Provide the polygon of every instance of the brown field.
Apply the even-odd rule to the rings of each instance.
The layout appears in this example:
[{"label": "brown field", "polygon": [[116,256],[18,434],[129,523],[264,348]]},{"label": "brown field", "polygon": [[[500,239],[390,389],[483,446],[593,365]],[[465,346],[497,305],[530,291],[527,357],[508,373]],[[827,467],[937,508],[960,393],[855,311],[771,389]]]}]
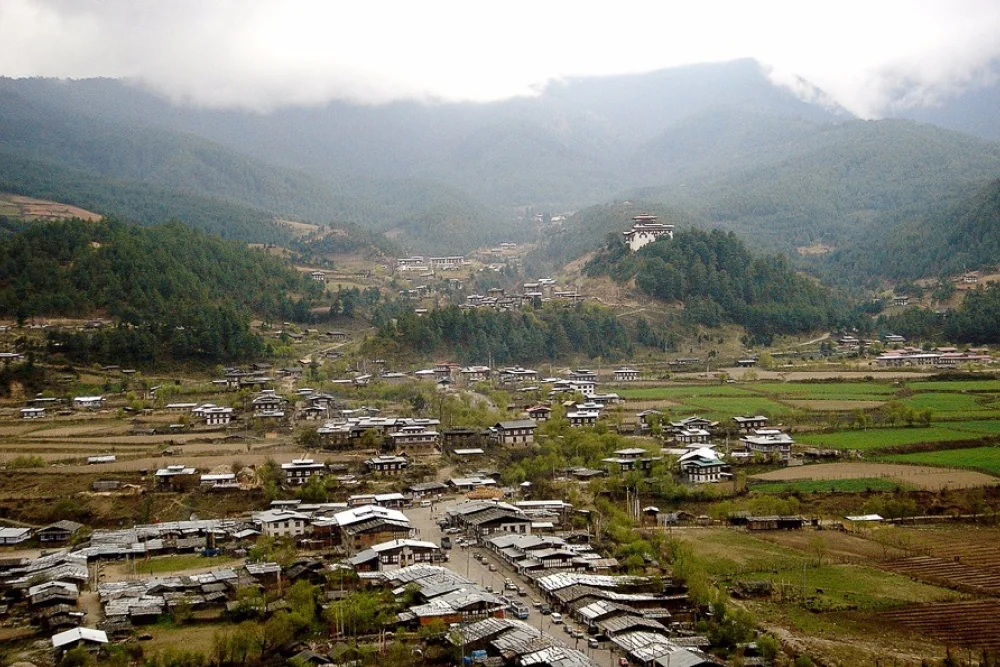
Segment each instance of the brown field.
[{"label": "brown field", "polygon": [[[845,379],[843,380],[863,380],[868,377],[874,377],[876,381],[883,380],[908,379],[916,379],[930,377],[934,373],[924,372],[886,371],[873,367],[860,370],[798,371],[772,371],[756,368],[724,368],[717,371],[727,373],[731,379],[744,380],[747,373],[757,380],[774,380],[797,381]],[[675,379],[695,379],[704,374],[695,373],[674,375]]]},{"label": "brown field", "polygon": [[909,576],[914,579],[975,594],[1000,595],[1000,529],[994,528],[959,527],[955,528],[916,528],[898,529],[884,535],[914,554],[896,559],[883,564],[885,569]]},{"label": "brown field", "polygon": [[274,221],[276,225],[287,227],[293,231],[297,236],[305,236],[311,234],[320,230],[320,226],[313,224],[294,221],[277,218]]},{"label": "brown field", "polygon": [[931,637],[949,645],[966,648],[1000,650],[1000,633],[997,629],[1000,625],[1000,601],[995,600],[976,601],[922,605],[884,612],[879,615],[880,619],[890,624],[898,625],[917,633]]},{"label": "brown field", "polygon": [[101,215],[81,208],[66,204],[16,195],[5,195],[0,195],[0,201],[7,202],[18,211],[16,215],[29,221],[42,220],[51,220],[71,218],[78,218],[90,221],[96,221],[102,219]]},{"label": "brown field", "polygon": [[225,454],[187,457],[183,455],[168,457],[156,456],[120,461],[110,464],[57,466],[35,469],[38,474],[76,474],[147,470],[164,466],[168,464],[187,464],[203,469],[221,465],[228,465],[237,460],[246,465],[259,465],[271,458],[279,463],[286,463],[298,458],[316,458],[321,461],[326,458],[318,453],[299,449],[291,449],[280,451],[274,451],[267,454],[239,452]]},{"label": "brown field", "polygon": [[783,400],[782,402],[797,409],[826,412],[831,411],[841,412],[846,411],[875,409],[884,405],[884,401],[829,400],[828,400]]},{"label": "brown field", "polygon": [[1000,479],[978,472],[926,466],[915,466],[898,464],[851,462],[798,466],[781,469],[753,476],[753,480],[766,481],[826,480],[869,478],[888,478],[929,490],[939,490],[947,488],[972,488],[1000,484]]}]

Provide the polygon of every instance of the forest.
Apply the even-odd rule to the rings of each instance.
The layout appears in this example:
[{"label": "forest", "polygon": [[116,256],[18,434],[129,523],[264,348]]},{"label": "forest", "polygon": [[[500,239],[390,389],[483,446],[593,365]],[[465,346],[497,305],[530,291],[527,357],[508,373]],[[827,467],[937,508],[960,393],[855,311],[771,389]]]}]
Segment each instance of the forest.
[{"label": "forest", "polygon": [[714,328],[728,321],[743,325],[756,343],[770,345],[775,335],[803,333],[845,323],[853,311],[836,295],[796,274],[782,256],[755,257],[732,232],[689,230],[675,232],[674,239],[663,238],[632,254],[619,235],[610,235],[604,248],[584,268],[590,276],[606,275],[623,284],[635,278],[636,287],[646,294],[670,302],[683,302],[685,307],[684,316],[690,323]]},{"label": "forest", "polygon": [[116,324],[90,333],[51,333],[50,345],[75,358],[98,361],[112,360],[141,362],[193,358],[217,362],[256,356],[264,352],[263,342],[249,330],[251,313],[267,321],[306,320],[323,287],[270,256],[175,223],[149,227],[135,227],[111,220],[93,223],[76,220],[30,224],[0,220],[4,241],[0,246],[0,310],[14,315],[20,324],[35,316],[89,317],[101,312]]},{"label": "forest", "polygon": [[461,363],[486,363],[491,358],[495,364],[518,363],[534,363],[572,357],[600,358],[611,361],[628,357],[640,346],[662,350],[671,349],[674,340],[660,335],[642,318],[631,328],[619,321],[611,310],[600,306],[579,304],[571,307],[546,306],[532,311],[500,312],[483,309],[462,309],[454,306],[432,311],[420,317],[409,311],[383,323],[367,345],[368,351],[385,357],[404,356],[409,354],[436,355]]},{"label": "forest", "polygon": [[1000,255],[1000,180],[995,180],[985,186],[961,189],[955,197],[948,197],[895,224],[892,219],[885,219],[873,231],[867,243],[855,245],[836,252],[816,263],[825,280],[874,286],[880,280],[902,281],[936,277],[947,278],[965,271],[977,270],[995,266]]},{"label": "forest", "polygon": [[1000,319],[1000,291],[994,282],[967,293],[958,309],[939,312],[934,310],[919,308],[910,308],[898,314],[880,316],[876,321],[876,327],[883,331],[897,333],[913,340],[978,344],[1000,344],[1000,328],[996,327]]}]

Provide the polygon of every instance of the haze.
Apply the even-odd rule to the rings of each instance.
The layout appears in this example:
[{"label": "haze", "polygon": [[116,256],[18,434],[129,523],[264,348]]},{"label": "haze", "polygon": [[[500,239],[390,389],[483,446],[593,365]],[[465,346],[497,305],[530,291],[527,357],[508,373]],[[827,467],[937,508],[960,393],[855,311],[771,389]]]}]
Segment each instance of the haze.
[{"label": "haze", "polygon": [[537,93],[549,81],[570,77],[644,72],[676,65],[752,57],[770,66],[773,80],[794,87],[801,76],[861,117],[876,117],[895,109],[929,105],[993,80],[991,68],[1000,57],[1000,3],[990,0],[955,2],[727,2],[669,3],[623,2],[583,5],[577,2],[372,2],[360,3],[174,0],[167,2],[124,0],[0,0],[0,21],[6,37],[0,43],[0,74],[11,77],[122,77],[132,79],[177,102],[198,106],[266,111],[286,106],[319,105],[335,99],[375,104],[404,99],[432,101],[484,101]]}]

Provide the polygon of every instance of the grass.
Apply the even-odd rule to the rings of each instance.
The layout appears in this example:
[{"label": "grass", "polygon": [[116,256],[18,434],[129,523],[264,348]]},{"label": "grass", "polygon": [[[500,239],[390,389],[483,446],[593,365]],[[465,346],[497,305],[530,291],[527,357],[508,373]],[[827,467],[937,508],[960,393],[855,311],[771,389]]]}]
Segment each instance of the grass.
[{"label": "grass", "polygon": [[761,414],[774,417],[796,414],[798,410],[765,397],[753,396],[743,397],[711,397],[688,399],[682,399],[683,403],[697,408],[703,411],[710,410],[714,412],[726,413],[731,416],[738,415],[756,415]]},{"label": "grass", "polygon": [[701,562],[704,563],[709,573],[715,576],[731,576],[743,572],[767,569],[790,569],[799,568],[808,562],[808,556],[800,551],[771,543],[743,532],[727,529],[685,531],[681,537],[690,544]]},{"label": "grass", "polygon": [[908,383],[907,387],[915,391],[932,391],[955,392],[967,391],[974,392],[995,392],[1000,393],[1000,380],[969,380],[965,381],[929,381]]},{"label": "grass", "polygon": [[977,434],[988,435],[1000,435],[1000,420],[984,420],[980,421],[948,422],[947,428],[959,431],[966,431]]},{"label": "grass", "polygon": [[974,439],[977,435],[967,432],[958,431],[945,426],[929,426],[931,427],[875,428],[860,430],[840,431],[831,433],[799,435],[796,439],[800,444],[811,445],[838,449],[861,450],[876,450],[890,447],[916,444]]},{"label": "grass", "polygon": [[638,388],[623,388],[615,391],[624,399],[652,399],[681,400],[691,398],[726,396],[752,396],[752,393],[741,388],[730,385],[693,385],[689,386],[648,387]]},{"label": "grass", "polygon": [[890,455],[883,457],[886,461],[927,465],[972,469],[1000,476],[1000,448],[992,447],[969,448]]},{"label": "grass", "polygon": [[902,401],[902,403],[918,410],[931,409],[936,413],[941,412],[975,411],[987,409],[982,403],[983,396],[971,394],[930,392],[932,393],[919,393]]},{"label": "grass", "polygon": [[790,482],[771,482],[752,484],[750,488],[753,492],[766,493],[789,493],[793,492],[806,493],[857,493],[871,491],[892,491],[911,488],[910,485],[884,478],[859,478],[855,479],[829,480],[805,480]]},{"label": "grass", "polygon": [[747,386],[750,389],[764,394],[775,395],[800,400],[817,399],[840,400],[884,400],[896,392],[897,388],[888,384],[848,382],[830,383],[758,383]]},{"label": "grass", "polygon": [[151,573],[151,574],[180,571],[202,568],[224,567],[238,564],[243,562],[239,559],[219,557],[205,557],[195,554],[182,555],[159,557],[137,562],[136,567],[140,574]]},{"label": "grass", "polygon": [[913,581],[903,576],[869,567],[850,565],[826,565],[774,573],[772,569],[742,576],[744,580],[771,581],[777,588],[782,586],[786,596],[798,604],[814,611],[876,611],[910,604],[946,601],[958,599],[961,595],[947,589]]}]

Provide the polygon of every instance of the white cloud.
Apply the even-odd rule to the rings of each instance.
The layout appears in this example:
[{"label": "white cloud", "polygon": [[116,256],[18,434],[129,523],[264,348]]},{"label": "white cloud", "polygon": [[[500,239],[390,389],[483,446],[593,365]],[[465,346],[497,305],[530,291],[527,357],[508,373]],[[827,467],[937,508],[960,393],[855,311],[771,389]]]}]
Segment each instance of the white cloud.
[{"label": "white cloud", "polygon": [[175,100],[198,105],[266,110],[285,105],[316,105],[335,98],[377,103],[400,99],[487,100],[534,93],[545,81],[571,76],[640,72],[682,64],[752,56],[773,66],[779,80],[794,82],[791,72],[815,84],[853,111],[869,117],[898,104],[924,104],[981,81],[989,63],[1000,58],[1000,4],[993,0],[935,1],[747,2],[714,0],[687,5],[629,0],[589,5],[577,2],[462,2],[452,1],[339,3],[316,0],[169,0],[0,0],[0,25],[15,26],[0,42],[0,74],[9,76],[132,77]]}]

